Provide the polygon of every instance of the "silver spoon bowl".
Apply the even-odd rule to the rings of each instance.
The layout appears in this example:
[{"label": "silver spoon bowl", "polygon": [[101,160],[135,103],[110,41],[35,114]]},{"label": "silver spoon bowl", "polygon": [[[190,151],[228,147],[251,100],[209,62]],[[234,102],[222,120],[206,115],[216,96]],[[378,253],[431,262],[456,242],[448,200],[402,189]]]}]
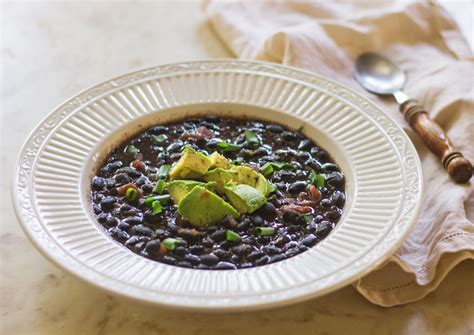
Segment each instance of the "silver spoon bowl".
[{"label": "silver spoon bowl", "polygon": [[393,95],[400,105],[409,99],[407,95],[402,91],[406,81],[405,73],[395,64],[386,58],[378,54],[369,52],[361,55],[358,58],[355,65],[355,78],[364,88],[373,93],[383,95]]}]

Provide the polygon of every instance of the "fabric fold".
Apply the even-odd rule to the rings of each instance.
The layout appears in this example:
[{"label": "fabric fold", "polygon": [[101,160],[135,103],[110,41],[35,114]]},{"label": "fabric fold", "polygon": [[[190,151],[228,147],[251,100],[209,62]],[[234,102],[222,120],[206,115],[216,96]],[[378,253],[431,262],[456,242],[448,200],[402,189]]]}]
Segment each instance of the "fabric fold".
[{"label": "fabric fold", "polygon": [[371,302],[384,306],[393,306],[420,299],[435,289],[452,268],[465,259],[474,259],[474,219],[465,212],[473,213],[474,199],[473,184],[457,185],[452,182],[436,157],[429,152],[404,121],[393,99],[375,97],[363,90],[353,79],[354,61],[359,54],[366,51],[380,52],[399,64],[407,73],[406,93],[421,102],[431,115],[446,131],[459,150],[470,160],[474,160],[474,59],[468,45],[455,23],[440,6],[433,2],[354,2],[342,1],[320,2],[263,1],[253,2],[225,2],[209,0],[204,2],[204,10],[215,31],[231,51],[239,58],[263,60],[304,68],[342,83],[376,102],[404,128],[414,143],[422,161],[425,183],[425,192],[420,216],[413,230],[404,243],[387,262],[354,284],[355,288]]}]

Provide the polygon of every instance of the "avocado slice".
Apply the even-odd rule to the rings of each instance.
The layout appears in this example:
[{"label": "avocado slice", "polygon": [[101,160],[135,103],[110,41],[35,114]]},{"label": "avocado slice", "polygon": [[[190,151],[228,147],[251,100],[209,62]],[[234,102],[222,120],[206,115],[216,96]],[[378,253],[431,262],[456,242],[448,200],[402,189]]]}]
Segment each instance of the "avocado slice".
[{"label": "avocado slice", "polygon": [[229,199],[233,206],[241,213],[252,213],[264,204],[265,204],[267,200],[265,196],[259,191],[255,188],[251,186],[244,184],[232,185],[234,184],[228,184],[224,186],[224,190],[225,194]]},{"label": "avocado slice", "polygon": [[235,183],[240,184],[245,184],[255,188],[262,194],[266,197],[269,193],[268,183],[265,177],[261,174],[248,167],[244,166],[235,166],[230,170],[235,172],[236,176],[234,179]]},{"label": "avocado slice", "polygon": [[205,183],[192,180],[175,180],[168,183],[168,189],[169,193],[173,199],[174,203],[177,204],[196,186],[199,186],[206,187],[207,184]]},{"label": "avocado slice", "polygon": [[218,222],[228,215],[238,218],[239,214],[235,209],[216,194],[203,187],[198,185],[193,188],[188,194],[181,199],[178,206],[178,211],[181,216],[189,221],[193,225],[196,227],[201,228]]},{"label": "avocado slice", "polygon": [[231,167],[231,165],[227,158],[215,151],[210,156],[209,154],[209,158],[211,161],[211,166],[209,167],[210,169],[217,168],[222,168],[227,169]]},{"label": "avocado slice", "polygon": [[215,182],[215,186],[219,191],[224,192],[224,185],[233,182],[237,176],[236,172],[231,170],[226,170],[222,168],[215,168],[217,169],[210,170],[204,175],[202,179],[209,182]]},{"label": "avocado slice", "polygon": [[198,152],[190,147],[186,146],[184,149],[181,157],[174,167],[171,170],[169,174],[170,180],[183,179],[193,179],[202,177],[207,171],[211,165],[211,160],[206,156],[202,153]]}]

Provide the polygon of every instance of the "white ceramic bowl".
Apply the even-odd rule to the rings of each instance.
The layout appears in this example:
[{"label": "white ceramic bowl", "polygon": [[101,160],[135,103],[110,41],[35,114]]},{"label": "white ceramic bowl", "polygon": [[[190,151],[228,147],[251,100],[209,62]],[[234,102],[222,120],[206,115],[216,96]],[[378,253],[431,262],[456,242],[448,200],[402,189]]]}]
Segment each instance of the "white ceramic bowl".
[{"label": "white ceramic bowl", "polygon": [[[18,216],[27,235],[42,253],[62,268],[91,284],[120,295],[167,306],[208,310],[234,310],[277,306],[316,297],[353,282],[383,262],[402,242],[410,230],[419,212],[422,187],[422,177],[419,159],[410,141],[402,130],[384,113],[364,98],[332,81],[301,70],[268,63],[226,60],[181,63],[156,67],[118,77],[89,89],[68,100],[48,115],[29,136],[20,154],[15,171],[13,195]],[[277,263],[248,269],[217,271],[187,269],[156,262],[137,255],[113,240],[96,221],[91,210],[89,181],[99,163],[121,140],[154,124],[208,112],[224,115],[241,115],[278,122],[294,128],[304,125],[304,133],[328,151],[340,166],[346,177],[347,200],[341,221],[327,238],[306,252]]]}]

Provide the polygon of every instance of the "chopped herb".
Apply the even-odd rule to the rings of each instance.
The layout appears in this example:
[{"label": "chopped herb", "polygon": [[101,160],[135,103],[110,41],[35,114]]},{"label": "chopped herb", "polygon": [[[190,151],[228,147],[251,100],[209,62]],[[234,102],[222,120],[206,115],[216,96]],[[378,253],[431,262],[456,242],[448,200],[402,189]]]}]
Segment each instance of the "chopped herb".
[{"label": "chopped herb", "polygon": [[311,215],[304,215],[304,218],[307,223],[309,223],[313,220],[313,216]]},{"label": "chopped herb", "polygon": [[155,200],[152,204],[152,213],[156,215],[156,214],[160,214],[163,210],[163,207],[160,201]]},{"label": "chopped herb", "polygon": [[255,231],[258,237],[259,236],[264,236],[273,235],[275,231],[275,228],[271,227],[257,227],[256,226]]},{"label": "chopped herb", "polygon": [[164,134],[159,134],[161,135],[151,135],[151,138],[154,143],[158,144],[163,142],[167,140],[168,137]]},{"label": "chopped herb", "polygon": [[304,125],[301,125],[296,131],[296,132],[300,132],[304,129]]},{"label": "chopped herb", "polygon": [[178,240],[173,238],[165,238],[161,243],[165,246],[167,250],[172,250],[176,248],[180,244]]},{"label": "chopped herb", "polygon": [[226,233],[226,240],[236,242],[240,242],[242,239],[240,235],[230,230],[227,230]]},{"label": "chopped herb", "polygon": [[290,163],[278,162],[266,162],[260,169],[261,173],[266,176],[276,171],[284,169],[291,169],[295,167]]},{"label": "chopped herb", "polygon": [[125,197],[130,201],[134,201],[138,199],[139,195],[137,191],[134,188],[130,187],[126,190],[126,192]]},{"label": "chopped herb", "polygon": [[291,163],[281,162],[274,162],[272,163],[271,163],[273,168],[276,170],[289,169],[295,168],[294,167]]},{"label": "chopped herb", "polygon": [[268,194],[270,194],[276,191],[277,189],[277,187],[273,184],[271,182],[267,181],[267,188]]},{"label": "chopped herb", "polygon": [[140,151],[139,149],[132,145],[127,145],[124,149],[124,153],[128,154],[132,154],[133,155],[139,153]]},{"label": "chopped herb", "polygon": [[260,140],[256,132],[248,130],[247,130],[243,133],[245,134],[246,142],[252,147],[258,147],[260,144]]},{"label": "chopped herb", "polygon": [[218,142],[217,145],[218,148],[222,149],[222,151],[237,151],[241,149],[242,147],[241,145],[230,143],[224,142],[226,141],[220,141],[222,142]]},{"label": "chopped herb", "polygon": [[145,204],[151,207],[153,202],[158,201],[163,205],[163,204],[167,204],[171,198],[171,196],[167,194],[163,195],[156,196],[148,197],[145,200]]},{"label": "chopped herb", "polygon": [[157,178],[162,179],[166,179],[169,173],[171,166],[167,164],[163,164],[165,165],[161,165],[157,173]]},{"label": "chopped herb", "polygon": [[320,174],[318,174],[313,170],[311,170],[309,177],[309,179],[310,183],[320,188],[324,187],[325,182],[325,178],[324,175]]},{"label": "chopped herb", "polygon": [[164,190],[166,186],[166,182],[162,179],[159,179],[156,183],[152,191],[153,193],[158,194],[163,194]]},{"label": "chopped herb", "polygon": [[266,176],[274,172],[274,167],[273,169],[272,163],[269,162],[265,164],[260,168],[261,173],[265,176]]}]

